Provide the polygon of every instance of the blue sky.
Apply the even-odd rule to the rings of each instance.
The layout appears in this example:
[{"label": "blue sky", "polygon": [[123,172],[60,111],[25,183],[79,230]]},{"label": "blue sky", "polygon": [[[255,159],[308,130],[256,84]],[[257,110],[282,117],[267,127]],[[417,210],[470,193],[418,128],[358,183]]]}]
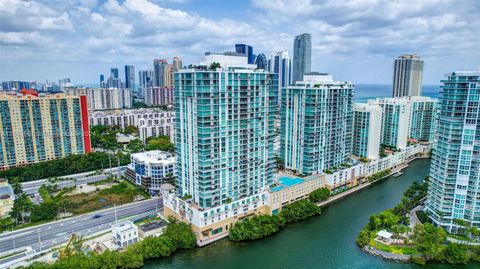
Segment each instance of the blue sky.
[{"label": "blue sky", "polygon": [[97,83],[99,73],[109,74],[110,67],[118,67],[123,71],[124,64],[134,64],[136,69],[152,68],[153,58],[167,58],[170,62],[174,55],[181,57],[185,64],[200,62],[204,51],[222,51],[233,50],[235,42],[252,44],[255,53],[264,52],[267,56],[272,52],[282,50],[292,50],[294,36],[305,32],[312,33],[313,48],[312,70],[332,73],[337,80],[349,80],[355,83],[391,83],[393,59],[403,53],[417,53],[425,61],[424,84],[438,84],[445,73],[455,70],[467,70],[478,69],[480,65],[480,0],[420,0],[404,1],[382,0],[327,0],[323,1],[295,0],[138,0],[0,0],[0,80],[36,80],[40,82],[68,77],[75,83]]}]

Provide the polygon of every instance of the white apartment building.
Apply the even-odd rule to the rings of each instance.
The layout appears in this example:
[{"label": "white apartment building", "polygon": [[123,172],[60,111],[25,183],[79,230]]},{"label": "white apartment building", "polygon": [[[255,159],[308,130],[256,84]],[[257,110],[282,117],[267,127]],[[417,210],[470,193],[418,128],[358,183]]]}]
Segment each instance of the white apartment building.
[{"label": "white apartment building", "polygon": [[409,161],[418,156],[428,156],[432,146],[430,143],[419,143],[408,146],[405,150],[393,153],[383,158],[372,160],[366,163],[358,163],[348,168],[337,169],[330,174],[326,174],[326,179],[325,184],[333,190],[342,189],[346,189],[357,184],[358,180],[362,179],[387,169],[392,169],[403,166]]},{"label": "white apartment building", "polygon": [[89,110],[121,109],[126,108],[130,108],[132,104],[131,95],[130,89],[118,88],[65,88],[64,93],[70,95],[78,96],[82,95],[86,95],[88,99],[88,106]]},{"label": "white apartment building", "polygon": [[147,87],[143,89],[143,93],[144,99],[146,105],[170,105],[174,103],[174,89],[171,87]]},{"label": "white apartment building", "polygon": [[[140,109],[123,110],[101,111],[90,112],[90,125],[93,126],[100,125],[117,126],[123,129],[129,125],[139,128],[140,137],[143,133],[140,130],[143,126],[153,126],[158,128],[158,132],[146,131],[146,133],[155,133],[159,134],[172,135],[173,123],[175,112],[171,111],[164,111],[157,109],[145,109]],[[145,139],[150,136],[146,135]],[[165,128],[165,131],[161,130]]]},{"label": "white apartment building", "polygon": [[371,159],[379,159],[379,153],[382,125],[382,109],[380,105],[355,103],[353,106],[353,128],[352,151],[355,156]]},{"label": "white apartment building", "polygon": [[144,187],[154,194],[159,193],[162,184],[167,183],[167,180],[171,178],[175,175],[176,170],[175,166],[176,160],[175,156],[171,153],[156,150],[132,154],[131,155],[131,162],[127,167],[125,174],[126,177],[134,183]]},{"label": "white apartment building", "polygon": [[117,223],[116,223],[112,225],[112,239],[113,243],[120,248],[124,248],[133,244],[139,241],[138,228],[133,222],[129,221],[125,221]]},{"label": "white apartment building", "polygon": [[138,128],[140,140],[145,144],[149,137],[156,137],[162,135],[170,136],[170,140],[173,144],[175,137],[175,130],[173,124],[173,118],[155,118],[153,119],[140,119],[139,122]]},{"label": "white apartment building", "polygon": [[369,100],[369,104],[378,105],[382,108],[382,116],[381,139],[380,143],[384,145],[402,150],[407,147],[407,141],[409,133],[409,128],[411,112],[411,101],[407,98],[378,98],[373,100]]}]

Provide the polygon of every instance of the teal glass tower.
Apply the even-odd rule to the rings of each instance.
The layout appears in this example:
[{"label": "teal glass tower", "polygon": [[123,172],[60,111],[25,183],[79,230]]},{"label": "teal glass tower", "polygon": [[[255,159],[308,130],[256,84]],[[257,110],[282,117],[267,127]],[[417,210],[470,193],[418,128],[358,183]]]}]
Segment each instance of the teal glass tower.
[{"label": "teal glass tower", "polygon": [[463,220],[475,227],[480,227],[480,117],[480,71],[466,72],[454,72],[448,75],[447,79],[443,80],[442,91],[439,103],[439,113],[437,118],[436,141],[433,149],[426,209],[432,221],[437,225],[443,227],[450,232],[456,232],[459,228],[455,223],[455,219]]},{"label": "teal glass tower", "polygon": [[[275,170],[274,141],[275,131],[274,122],[277,111],[277,83],[276,76],[247,63],[247,58],[243,56],[218,54],[208,54],[210,62],[192,69],[182,69],[175,73],[175,105],[176,115],[175,126],[176,130],[177,176],[180,196],[191,195],[195,203],[201,207],[206,208],[219,205],[261,192],[273,182]],[[219,63],[222,67],[216,67],[212,62]]]},{"label": "teal glass tower", "polygon": [[307,175],[322,172],[326,169],[332,168],[346,162],[352,151],[352,122],[353,118],[352,105],[354,86],[351,82],[343,82],[333,81],[332,75],[315,73],[310,73],[304,76],[304,81],[297,81],[296,84],[282,89],[282,97],[280,151],[280,157],[284,162],[285,168],[294,170],[298,173]]}]

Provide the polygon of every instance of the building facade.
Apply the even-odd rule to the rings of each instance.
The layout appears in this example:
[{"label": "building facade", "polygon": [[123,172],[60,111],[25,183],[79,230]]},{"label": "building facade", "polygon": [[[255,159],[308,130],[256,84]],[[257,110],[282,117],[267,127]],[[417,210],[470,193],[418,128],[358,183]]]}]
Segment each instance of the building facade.
[{"label": "building facade", "polygon": [[401,150],[405,149],[407,146],[407,142],[410,128],[411,106],[411,101],[407,98],[378,98],[373,100],[369,100],[369,104],[378,105],[382,108],[382,116],[381,139],[380,143],[385,146]]},{"label": "building facade", "polygon": [[132,65],[125,65],[125,88],[127,88],[131,90],[131,91],[135,90],[135,73],[134,66]]},{"label": "building facade", "polygon": [[288,51],[279,51],[281,52],[272,53],[269,62],[269,72],[277,74],[278,80],[278,85],[279,97],[278,101],[280,107],[281,103],[281,92],[283,88],[290,85],[292,80],[291,60],[289,57]]},{"label": "building facade", "polygon": [[161,185],[166,183],[170,180],[173,180],[175,173],[175,167],[176,161],[175,156],[171,153],[156,150],[132,154],[131,155],[131,162],[127,167],[125,174],[127,178],[128,178],[134,183],[142,186],[149,190],[153,194],[158,194],[160,191]]},{"label": "building facade", "polygon": [[146,144],[148,137],[157,137],[161,135],[169,136],[171,142],[173,143],[175,139],[175,130],[173,126],[173,118],[157,118],[153,119],[140,119],[138,128],[139,136],[140,140],[145,144]]},{"label": "building facade", "polygon": [[409,138],[411,138],[420,141],[433,141],[435,132],[435,127],[437,112],[438,100],[433,98],[427,97],[415,96],[408,98],[412,101],[411,108]]},{"label": "building facade", "polygon": [[312,47],[311,40],[311,34],[305,33],[295,37],[294,41],[293,54],[294,52],[293,59],[293,67],[292,84],[296,84],[296,81],[302,81],[305,74],[311,72],[311,51]]},{"label": "building facade", "polygon": [[[229,200],[237,200],[259,193],[273,181],[275,169],[274,146],[274,138],[275,134],[274,121],[277,108],[276,103],[276,76],[264,70],[256,69],[255,65],[248,64],[247,57],[235,55],[221,55],[209,53],[205,56],[204,66],[193,69],[183,69],[175,74],[175,107],[176,115],[175,126],[177,153],[177,175],[180,196],[191,195],[195,204],[204,207],[218,206]],[[212,62],[219,62],[222,67],[214,70],[208,68]]]},{"label": "building facade", "polygon": [[8,95],[0,95],[0,169],[6,169],[11,167],[18,166],[65,157],[72,154],[82,154],[90,152],[90,141],[87,102],[86,96],[68,96],[63,94],[45,95],[38,95],[34,91],[27,94],[14,96]]},{"label": "building facade", "polygon": [[90,125],[93,126],[99,125],[114,126],[121,127],[119,128],[123,129],[127,126],[131,125],[140,128],[140,126],[148,124],[149,125],[171,126],[169,127],[173,129],[173,118],[175,117],[175,113],[172,111],[164,111],[157,109],[133,109],[127,110],[96,111],[90,112]]},{"label": "building facade", "polygon": [[353,118],[352,105],[354,90],[354,85],[350,82],[344,82],[334,81],[332,75],[315,73],[304,77],[304,81],[299,81],[294,85],[282,89],[280,155],[284,162],[285,168],[295,170],[301,174],[321,173],[326,169],[337,166],[347,161],[347,157],[351,154],[352,138],[352,124]]},{"label": "building facade", "polygon": [[95,110],[116,109],[129,108],[132,106],[131,93],[131,89],[119,88],[83,88],[71,87],[69,88],[65,88],[64,93],[70,95],[78,96],[85,95],[88,97],[88,106],[89,110]]},{"label": "building facade", "polygon": [[168,105],[173,104],[173,95],[174,89],[171,87],[148,87],[143,89],[144,99],[146,105]]},{"label": "building facade", "polygon": [[245,44],[235,44],[235,52],[246,56],[247,58],[248,64],[255,64],[255,56],[253,53],[253,47],[249,45]]},{"label": "building facade", "polygon": [[380,142],[381,138],[382,108],[378,105],[357,103],[353,105],[353,130],[352,149],[352,153],[358,157],[370,159],[379,159]]},{"label": "building facade", "polygon": [[138,242],[139,241],[139,237],[138,228],[134,223],[128,220],[112,224],[112,242],[119,248],[125,248],[129,246]]},{"label": "building facade", "polygon": [[459,227],[455,224],[454,219],[467,221],[473,227],[480,228],[480,192],[479,188],[480,180],[480,71],[465,71],[463,72],[452,72],[447,79],[442,81],[442,94],[440,98],[437,122],[436,141],[432,155],[429,184],[426,206],[426,210],[429,214],[430,218],[435,224],[444,228],[450,232],[456,232]]},{"label": "building facade", "polygon": [[421,94],[423,71],[423,61],[415,54],[404,54],[395,59],[394,64],[393,89],[392,97],[415,96],[420,96]]},{"label": "building facade", "polygon": [[154,86],[159,87],[172,87],[172,65],[168,63],[166,59],[154,59],[154,71],[153,69],[154,75],[154,81],[153,79]]}]

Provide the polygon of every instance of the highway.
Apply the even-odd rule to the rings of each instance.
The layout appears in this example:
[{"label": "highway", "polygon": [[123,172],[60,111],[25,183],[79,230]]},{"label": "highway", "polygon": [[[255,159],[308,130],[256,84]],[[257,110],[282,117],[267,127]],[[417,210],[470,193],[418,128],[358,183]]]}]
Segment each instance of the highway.
[{"label": "highway", "polygon": [[[104,231],[109,231],[112,225],[115,221],[115,212],[114,207],[102,210],[93,212],[61,220],[14,231],[0,234],[0,253],[18,248],[23,248],[29,246],[36,252],[41,251],[68,241],[72,233],[86,237]],[[163,207],[161,197],[153,198],[137,202],[116,207],[116,214],[118,220],[130,218],[131,219],[146,216],[155,212],[155,210],[161,211]],[[0,268],[1,268],[4,261],[1,261]]]},{"label": "highway", "polygon": [[[111,169],[105,169],[102,174],[98,174],[94,171],[91,171],[77,174],[69,175],[58,177],[59,180],[55,182],[59,188],[63,188],[70,187],[75,185],[81,185],[89,183],[96,182],[106,179],[110,174],[110,173],[118,175],[120,169],[120,173],[124,171],[126,166],[122,166],[118,167],[115,167]],[[48,179],[43,179],[39,180],[31,181],[21,183],[23,191],[28,195],[37,194],[39,188],[44,184],[48,183]]]}]

